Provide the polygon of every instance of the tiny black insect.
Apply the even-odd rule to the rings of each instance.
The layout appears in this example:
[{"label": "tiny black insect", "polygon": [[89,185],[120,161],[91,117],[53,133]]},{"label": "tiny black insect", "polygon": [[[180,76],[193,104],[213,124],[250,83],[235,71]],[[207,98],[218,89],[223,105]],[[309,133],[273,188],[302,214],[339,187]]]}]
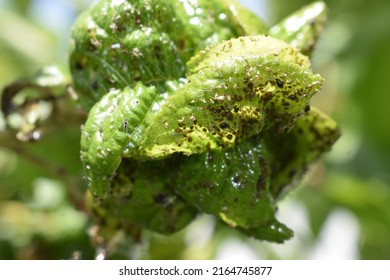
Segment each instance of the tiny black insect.
[{"label": "tiny black insect", "polygon": [[282,88],[284,86],[284,82],[279,79],[276,79],[276,85],[280,88]]}]

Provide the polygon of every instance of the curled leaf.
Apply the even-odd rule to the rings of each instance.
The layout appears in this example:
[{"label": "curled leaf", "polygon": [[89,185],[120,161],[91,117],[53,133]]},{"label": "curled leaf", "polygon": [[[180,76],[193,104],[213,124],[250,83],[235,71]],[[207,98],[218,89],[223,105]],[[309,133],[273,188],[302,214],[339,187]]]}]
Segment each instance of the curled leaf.
[{"label": "curled leaf", "polygon": [[189,204],[179,196],[176,193],[172,185],[173,176],[161,176],[161,174],[168,174],[174,170],[173,166],[177,165],[177,159],[172,159],[162,162],[153,161],[141,162],[125,159],[121,164],[116,175],[111,184],[111,193],[105,200],[98,204],[89,196],[90,209],[98,224],[105,224],[103,235],[109,236],[119,229],[136,238],[139,232],[144,228],[157,232],[166,234],[175,232],[184,228],[188,223],[192,221],[198,212],[196,208]]},{"label": "curled leaf", "polygon": [[[229,225],[248,235],[259,239],[281,242],[292,237],[293,232],[275,218],[277,200],[303,175],[308,165],[327,151],[338,137],[338,129],[334,122],[314,109],[310,111],[310,100],[321,88],[323,81],[320,75],[313,73],[307,55],[319,30],[305,27],[310,24],[307,13],[322,20],[323,9],[314,5],[292,17],[302,25],[282,23],[268,32],[263,23],[233,0],[175,1],[168,0],[116,1],[105,0],[99,2],[79,18],[73,30],[70,51],[70,63],[73,80],[82,105],[91,110],[82,130],[81,143],[81,156],[89,182],[89,206],[95,219],[107,236],[119,228],[134,237],[144,228],[163,233],[171,233],[183,228],[200,212],[213,214]],[[297,32],[285,33],[293,25]],[[315,7],[320,11],[316,14],[312,11]]]},{"label": "curled leaf", "polygon": [[303,112],[313,94],[318,91],[322,83],[322,78],[318,75],[313,74],[308,67],[309,61],[295,49],[279,40],[263,36],[248,37],[229,40],[204,51],[189,62],[189,70],[188,83],[179,88],[175,94],[169,97],[156,115],[155,119],[147,129],[141,147],[147,157],[154,158],[164,157],[175,152],[181,152],[187,155],[203,152],[207,150],[220,149],[234,146],[236,142],[260,133],[263,127],[275,126],[282,130],[287,130]]},{"label": "curled leaf", "polygon": [[85,165],[90,183],[92,194],[96,197],[104,198],[109,190],[113,176],[115,175],[123,157],[127,157],[140,158],[140,144],[144,139],[145,129],[149,127],[153,117],[161,106],[176,87],[174,82],[167,82],[166,92],[162,87],[150,86],[146,86],[141,83],[136,84],[135,88],[114,89],[105,95],[90,111],[89,117],[82,130],[81,143],[81,159]]},{"label": "curled leaf", "polygon": [[336,142],[340,135],[340,131],[335,121],[314,107],[307,107],[306,110],[310,110],[307,114],[297,120],[293,129],[288,133],[277,133],[274,131],[267,131],[264,135],[264,140],[269,152],[272,172],[271,176],[272,194],[275,199],[280,198],[297,185],[311,163],[318,159],[322,155],[330,150],[334,142]]},{"label": "curled leaf", "polygon": [[271,171],[266,147],[262,144],[259,138],[255,137],[249,140],[241,142],[233,148],[208,152],[187,157],[180,166],[177,178],[177,193],[196,206],[203,212],[213,214],[218,216],[229,225],[251,233],[255,238],[279,241],[292,237],[292,232],[285,227],[286,231],[275,231],[273,235],[268,237],[255,232],[260,228],[270,230],[279,223],[275,217],[275,202],[271,194],[270,185],[270,177]]}]

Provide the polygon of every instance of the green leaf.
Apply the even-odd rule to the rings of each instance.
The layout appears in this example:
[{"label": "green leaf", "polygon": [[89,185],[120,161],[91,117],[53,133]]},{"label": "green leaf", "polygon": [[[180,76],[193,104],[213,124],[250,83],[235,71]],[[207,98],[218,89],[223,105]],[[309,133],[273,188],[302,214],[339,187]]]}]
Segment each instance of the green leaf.
[{"label": "green leaf", "polygon": [[198,51],[218,42],[245,34],[245,30],[236,24],[235,16],[230,9],[235,6],[228,5],[223,1],[217,1],[201,0],[194,3],[187,1],[157,0],[127,1],[123,0],[115,1],[105,0],[99,2],[79,17],[73,27],[71,41],[69,47],[69,59],[75,88],[79,94],[81,103],[87,110],[112,88],[121,89],[128,86],[132,87],[140,81],[147,85],[154,85],[185,76],[185,62]]},{"label": "green leaf", "polygon": [[340,131],[335,121],[314,107],[306,107],[310,112],[306,115],[298,119],[293,129],[288,133],[277,133],[272,130],[266,132],[264,139],[269,152],[272,172],[271,181],[273,197],[280,198],[293,188],[300,180],[306,171],[309,165],[316,160],[323,154],[330,150],[334,142],[336,142],[340,135]]},{"label": "green leaf", "polygon": [[79,18],[73,30],[70,51],[70,65],[75,88],[84,107],[91,109],[82,131],[81,144],[81,156],[89,182],[89,208],[104,235],[109,238],[120,228],[136,240],[143,228],[163,233],[172,233],[185,227],[195,216],[198,211],[215,215],[230,226],[258,239],[280,242],[291,237],[293,232],[275,218],[277,198],[302,176],[308,165],[328,150],[339,135],[335,123],[315,110],[308,112],[310,99],[321,88],[323,81],[321,76],[312,72],[309,59],[296,48],[283,40],[255,33],[268,33],[263,23],[234,1],[203,1],[193,2],[164,0],[122,1],[106,1],[99,2]]},{"label": "green leaf", "polygon": [[[223,0],[222,3],[231,13],[231,16],[229,20],[231,22],[236,26],[242,28],[243,32],[240,33],[247,35],[255,35],[266,34],[268,31],[266,24],[259,18],[249,10],[246,8],[239,2],[235,0]],[[219,18],[224,18],[229,15],[220,14]]]},{"label": "green leaf", "polygon": [[266,148],[257,137],[242,142],[233,148],[219,151],[209,151],[201,154],[184,157],[178,171],[176,187],[178,194],[203,212],[216,215],[232,227],[236,227],[259,239],[281,242],[283,240],[291,237],[291,231],[283,225],[286,231],[276,231],[271,235],[263,235],[262,231],[271,231],[278,223],[275,218],[275,204],[270,189],[270,167]]},{"label": "green leaf", "polygon": [[138,158],[140,157],[139,147],[144,138],[145,130],[150,125],[152,116],[156,114],[161,105],[165,100],[177,87],[175,82],[168,82],[166,87],[145,86],[141,83],[136,84],[135,88],[113,89],[107,94],[91,109],[88,119],[83,128],[81,138],[81,158],[85,166],[93,196],[104,198],[109,189],[110,184],[113,177],[124,156]]},{"label": "green leaf", "polygon": [[176,93],[167,99],[145,132],[141,153],[145,152],[145,156],[152,158],[165,157],[176,152],[181,152],[187,155],[203,152],[207,150],[220,149],[234,146],[237,141],[260,133],[263,127],[276,127],[280,130],[288,130],[294,123],[297,117],[303,114],[304,110],[313,94],[318,91],[322,83],[322,78],[318,75],[314,74],[308,69],[309,61],[294,48],[279,40],[264,36],[248,36],[227,41],[212,47],[202,52],[188,63],[189,72],[188,83],[178,89]]},{"label": "green leaf", "polygon": [[[180,230],[193,220],[198,211],[180,197],[172,187],[174,185],[172,181],[175,177],[171,174],[178,163],[177,159],[168,160],[164,162],[154,161],[141,162],[133,160],[124,159],[121,164],[114,179],[111,184],[110,191],[110,196],[100,203],[96,203],[91,197],[89,207],[98,224],[106,225],[101,234],[107,236],[111,236],[119,229],[123,230],[131,236],[138,239],[137,235],[144,228],[166,234],[175,232]],[[168,176],[161,176],[165,174]]]}]

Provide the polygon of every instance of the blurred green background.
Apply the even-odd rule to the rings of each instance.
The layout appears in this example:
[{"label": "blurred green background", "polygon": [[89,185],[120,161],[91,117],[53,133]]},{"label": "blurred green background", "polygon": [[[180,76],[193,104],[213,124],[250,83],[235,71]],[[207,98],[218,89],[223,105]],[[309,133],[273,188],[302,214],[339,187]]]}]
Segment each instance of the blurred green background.
[{"label": "blurred green background", "polygon": [[[328,155],[320,162],[313,165],[302,184],[281,202],[278,213],[281,221],[295,230],[295,238],[283,244],[274,244],[253,240],[221,225],[210,216],[201,216],[185,230],[169,237],[145,232],[145,244],[130,247],[117,246],[122,248],[114,258],[129,257],[155,259],[225,259],[229,258],[266,259],[390,259],[390,92],[388,84],[390,79],[390,1],[376,0],[326,0],[329,11],[329,21],[313,55],[314,69],[326,79],[325,86],[312,102],[338,121],[342,130],[342,136]],[[0,175],[0,259],[69,259],[76,253],[85,259],[94,258],[95,250],[89,241],[88,230],[91,225],[86,215],[72,204],[66,185],[74,184],[83,188],[81,165],[79,161],[79,127],[63,129],[60,134],[53,134],[36,143],[25,145],[19,157],[4,139],[4,120],[0,117]],[[87,7],[93,1],[61,0],[0,0],[0,88],[21,77],[31,74],[42,66],[55,62],[66,62],[65,53],[71,25],[78,13]],[[243,2],[260,15],[270,26],[297,9],[312,1],[294,0],[258,0]],[[65,182],[53,174],[53,166],[61,166],[69,180]],[[41,168],[32,162],[42,161]]]}]

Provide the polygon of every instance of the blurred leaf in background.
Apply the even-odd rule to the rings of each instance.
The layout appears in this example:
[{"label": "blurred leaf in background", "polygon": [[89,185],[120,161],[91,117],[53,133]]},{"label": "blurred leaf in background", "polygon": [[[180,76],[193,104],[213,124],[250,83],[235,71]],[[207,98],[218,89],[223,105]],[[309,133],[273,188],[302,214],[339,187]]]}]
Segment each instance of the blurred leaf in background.
[{"label": "blurred leaf in background", "polygon": [[[342,130],[342,136],[326,158],[312,167],[302,185],[282,201],[279,211],[280,219],[296,231],[296,237],[280,246],[251,239],[223,227],[210,216],[201,216],[185,230],[169,237],[145,232],[144,238],[147,242],[133,249],[132,256],[147,259],[224,259],[228,258],[299,259],[317,258],[362,259],[390,259],[390,101],[388,65],[390,65],[390,1],[330,0],[325,1],[328,7],[329,21],[313,55],[314,69],[326,79],[324,88],[314,101],[315,105],[335,118]],[[52,168],[42,168],[42,164],[35,164],[43,158],[48,166],[60,166],[82,188],[82,170],[79,158],[79,126],[62,130],[57,134],[52,134],[37,143],[25,144],[23,152],[24,158],[9,147],[0,147],[0,259],[52,259],[71,258],[75,252],[81,252],[83,258],[93,258],[94,251],[87,236],[89,224],[88,218],[83,212],[76,209],[69,196],[67,183],[57,177]],[[19,78],[29,75],[44,65],[66,61],[65,52],[71,25],[77,14],[88,6],[91,1],[64,0],[47,1],[41,0],[1,0],[0,5],[0,88]],[[256,0],[243,2],[263,17],[270,26],[311,1]],[[129,255],[124,249],[115,258],[123,258]],[[0,134],[4,129],[4,121],[0,118]]]},{"label": "blurred leaf in background", "polygon": [[[0,259],[56,259],[71,258],[73,253],[81,250],[86,258],[94,255],[86,233],[88,222],[87,217],[84,213],[77,210],[71,200],[68,192],[69,184],[81,186],[77,181],[82,178],[82,169],[79,159],[79,127],[67,127],[49,135],[38,142],[18,145],[16,139],[5,133],[4,116],[0,116],[0,135],[3,144],[0,148]],[[82,6],[75,1],[1,1],[0,18],[0,85],[1,89],[15,80],[29,76],[43,66],[57,62],[66,62],[65,52],[71,25],[79,10],[85,8],[86,4]],[[62,172],[63,176],[57,176]]]}]

